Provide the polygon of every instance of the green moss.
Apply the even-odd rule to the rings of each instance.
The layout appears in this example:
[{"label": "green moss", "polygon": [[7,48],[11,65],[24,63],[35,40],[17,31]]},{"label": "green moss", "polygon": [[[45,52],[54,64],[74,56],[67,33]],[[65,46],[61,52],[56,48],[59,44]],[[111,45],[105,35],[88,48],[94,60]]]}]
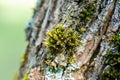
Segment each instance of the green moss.
[{"label": "green moss", "polygon": [[77,27],[81,27],[82,23],[81,25],[81,22],[76,25]]},{"label": "green moss", "polygon": [[28,72],[26,72],[24,76],[23,80],[29,80],[28,76]]},{"label": "green moss", "polygon": [[[101,77],[101,80],[118,80],[116,79],[120,78],[120,52],[119,51],[114,53],[112,51],[108,50],[106,56],[105,54],[105,59],[107,60],[105,60],[107,65],[109,65],[109,66],[103,73]],[[112,39],[112,43],[116,43],[114,44],[120,45],[120,38],[119,33],[115,33],[115,35]],[[119,47],[120,47],[120,46],[119,46]]]},{"label": "green moss", "polygon": [[21,61],[21,64],[25,62],[25,53],[23,53],[21,59],[20,63]]},{"label": "green moss", "polygon": [[83,13],[87,13],[88,12],[86,8],[83,8],[82,11]]},{"label": "green moss", "polygon": [[[71,28],[67,30],[68,29],[63,28],[62,25],[58,25],[56,26],[51,30],[53,31],[48,31],[47,34],[48,37],[45,42],[48,49],[51,54],[55,54],[62,53],[67,54],[74,53],[75,50],[75,46],[76,47],[82,44],[80,41],[80,40],[77,33],[74,32],[72,28],[71,30]],[[63,52],[64,51],[66,52]]]},{"label": "green moss", "polygon": [[112,38],[112,42],[116,43],[116,44],[120,45],[120,37],[119,33],[116,33],[114,37]]},{"label": "green moss", "polygon": [[85,14],[81,13],[80,13],[79,17],[84,18],[85,16]]},{"label": "green moss", "polygon": [[[80,12],[79,17],[80,18],[80,22],[77,24],[75,29],[76,29],[76,31],[78,31],[81,34],[81,27],[84,28],[84,31],[82,31],[83,33],[86,29],[84,27],[88,22],[89,21],[94,18],[95,9],[96,9],[96,2],[95,1],[93,1],[87,4],[82,10],[82,11]],[[84,1],[84,0],[83,0]],[[86,0],[85,1],[86,1]],[[83,29],[82,30],[83,30]]]},{"label": "green moss", "polygon": [[95,9],[95,5],[96,7],[95,1],[93,1],[91,2],[82,9],[82,11],[79,16],[84,22],[86,22],[93,16]]},{"label": "green moss", "polygon": [[120,18],[120,13],[118,15]]},{"label": "green moss", "polygon": [[120,78],[120,69],[116,69],[115,67],[107,67],[109,68],[105,71],[103,73],[100,80],[118,80],[116,79]]},{"label": "green moss", "polygon": [[[76,32],[71,28],[67,29],[63,28],[61,24],[59,25],[54,26],[52,30],[47,32],[48,33],[46,33],[48,37],[45,42],[47,48],[49,52],[50,56],[56,56],[58,54],[63,54],[68,56],[67,64],[71,64],[73,61],[73,55],[76,51],[76,47],[82,45],[81,40],[80,42],[81,38],[80,40],[78,33]],[[45,61],[46,65],[50,67],[50,71],[55,72],[59,71],[59,69],[64,68],[66,67],[58,64],[60,63],[57,64],[57,69],[56,66],[52,65],[52,62],[54,59],[51,60],[50,58],[49,60]]]},{"label": "green moss", "polygon": [[70,64],[74,62],[74,57],[72,56],[71,55],[68,59],[68,63]]},{"label": "green moss", "polygon": [[115,67],[118,63],[120,67],[120,52],[113,53],[110,51],[108,51],[106,57],[107,60],[106,60],[109,65],[114,67],[114,65]]},{"label": "green moss", "polygon": [[120,78],[120,52],[112,53],[114,52],[108,51],[106,56],[105,57],[106,61],[105,59],[107,65],[109,65],[109,67],[102,73],[101,80],[114,80],[118,78]]},{"label": "green moss", "polygon": [[82,27],[80,30],[80,32],[81,34],[86,31],[86,28]]}]

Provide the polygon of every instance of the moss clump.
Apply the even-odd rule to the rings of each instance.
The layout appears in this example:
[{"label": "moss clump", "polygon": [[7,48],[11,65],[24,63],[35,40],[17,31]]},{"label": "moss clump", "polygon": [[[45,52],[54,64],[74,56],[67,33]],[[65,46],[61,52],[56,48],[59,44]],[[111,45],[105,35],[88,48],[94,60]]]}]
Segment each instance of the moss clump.
[{"label": "moss clump", "polygon": [[21,61],[21,64],[25,62],[25,53],[23,53],[21,59],[20,63]]},{"label": "moss clump", "polygon": [[107,67],[109,68],[105,71],[104,71],[100,80],[118,80],[120,77],[120,69],[117,68],[117,69],[113,67]]},{"label": "moss clump", "polygon": [[69,28],[71,29],[66,29],[61,26],[63,25],[57,25],[51,30],[53,31],[48,31],[47,34],[48,37],[45,42],[48,49],[50,53],[55,55],[59,53],[69,54],[73,54],[75,52],[75,48],[80,45],[82,45],[82,43],[80,41],[79,37],[77,33],[72,30],[74,29]]},{"label": "moss clump", "polygon": [[103,73],[101,77],[101,80],[115,80],[119,78],[120,78],[120,52],[112,53],[114,52],[108,51],[106,57],[105,55],[106,60],[106,64],[110,66],[103,72]]},{"label": "moss clump", "polygon": [[72,56],[71,55],[68,59],[68,63],[70,64],[74,62],[74,57]]},{"label": "moss clump", "polygon": [[[104,71],[102,75],[101,80],[116,80],[120,79],[120,53],[119,49],[118,52],[113,52],[109,50],[108,51],[106,55],[105,56],[106,61],[105,59],[106,62],[104,62],[108,65],[110,66]],[[120,47],[120,38],[119,33],[116,33],[114,37],[112,39],[112,43],[114,43]]]},{"label": "moss clump", "polygon": [[[117,67],[120,67],[120,52],[112,53],[114,52],[108,51],[106,57],[107,61],[106,59],[107,64],[111,66],[115,67],[119,66]],[[116,65],[117,65],[117,66],[116,66]]]},{"label": "moss clump", "polygon": [[79,37],[78,33],[76,32],[71,28],[67,29],[63,28],[61,24],[59,25],[54,26],[52,30],[47,32],[48,33],[46,33],[48,37],[45,42],[45,43],[50,54],[49,53],[50,57],[49,59],[45,61],[46,65],[49,66],[50,70],[50,71],[55,72],[57,72],[61,69],[63,69],[67,66],[62,65],[58,63],[55,64],[54,61],[54,57],[58,55],[56,54],[62,54],[68,56],[66,59],[67,59],[66,65],[67,64],[71,64],[73,61],[74,60],[73,55],[76,51],[76,47],[82,45],[82,44]]},{"label": "moss clump", "polygon": [[[80,28],[82,27],[82,30],[83,30],[83,27],[84,29],[84,31],[83,31],[82,32],[84,32],[85,30],[84,26],[89,22],[87,21],[90,21],[93,17],[94,19],[94,15],[96,8],[96,1],[93,1],[89,3],[84,7],[83,6],[82,10],[79,15],[80,21],[76,26],[75,30],[76,28],[76,32],[77,30],[80,34],[81,32],[81,30]],[[87,0],[82,0],[85,1]]]},{"label": "moss clump", "polygon": [[29,80],[28,76],[28,72],[26,72],[24,76],[23,80]]},{"label": "moss clump", "polygon": [[93,16],[95,9],[95,7],[96,5],[94,1],[92,2],[91,2],[82,9],[82,11],[79,16],[83,21],[87,22],[89,20],[91,20],[89,19]]},{"label": "moss clump", "polygon": [[116,43],[116,44],[120,45],[120,34],[118,33],[117,32],[113,38],[112,37],[112,42]]}]

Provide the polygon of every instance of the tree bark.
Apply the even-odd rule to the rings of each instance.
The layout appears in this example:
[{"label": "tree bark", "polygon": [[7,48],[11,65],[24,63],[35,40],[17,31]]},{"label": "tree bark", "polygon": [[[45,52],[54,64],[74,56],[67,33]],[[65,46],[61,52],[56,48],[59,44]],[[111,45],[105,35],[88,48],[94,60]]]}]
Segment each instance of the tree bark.
[{"label": "tree bark", "polygon": [[[34,14],[26,29],[25,28],[26,33],[26,37],[28,42],[25,53],[22,60],[19,72],[18,79],[19,80],[102,80],[101,77],[105,69],[108,65],[104,65],[106,61],[104,56],[107,54],[108,50],[111,50],[117,52],[119,51],[119,47],[116,48],[116,43],[112,42],[111,41],[114,36],[116,33],[120,33],[120,0],[37,0],[37,5],[34,11]],[[46,65],[45,61],[49,59],[49,52],[44,42],[47,37],[46,33],[48,30],[51,31],[54,25],[62,24],[65,29],[67,29],[71,28],[75,30],[79,33],[81,31],[80,35],[81,41],[84,45],[76,47],[77,51],[74,54],[74,62],[70,64],[66,63],[67,65],[66,67],[62,69],[62,68],[57,72],[51,72],[49,69],[48,71],[49,65]],[[62,57],[61,57],[57,55],[55,57],[61,60]],[[23,79],[25,76],[27,72],[27,75],[28,79]],[[67,57],[67,55],[63,55],[63,57]],[[112,79],[108,79],[106,80],[110,80]],[[57,65],[57,63],[54,64]]]}]

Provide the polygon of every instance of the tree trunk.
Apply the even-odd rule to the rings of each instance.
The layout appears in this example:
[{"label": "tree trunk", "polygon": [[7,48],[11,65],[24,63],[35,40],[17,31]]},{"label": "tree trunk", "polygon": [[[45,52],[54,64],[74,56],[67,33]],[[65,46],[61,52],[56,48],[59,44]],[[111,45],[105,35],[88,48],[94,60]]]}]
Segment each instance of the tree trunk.
[{"label": "tree trunk", "polygon": [[[120,66],[120,60],[118,61],[117,65],[119,65],[118,69],[117,70],[118,72],[115,72],[118,76],[113,76],[112,72],[109,71],[112,64],[109,60],[114,58],[105,57],[110,54],[109,53],[113,54],[114,53],[120,53],[120,21],[120,0],[38,0],[36,8],[34,10],[34,14],[25,31],[26,31],[26,35],[28,43],[25,53],[22,59],[18,77],[18,80],[119,80],[120,76],[120,74],[118,74],[120,70],[119,68]],[[73,60],[72,59],[70,64],[67,60],[70,56],[67,54],[65,54],[57,52],[56,55],[52,54],[50,54],[49,49],[45,44],[46,40],[44,39],[48,39],[49,35],[46,35],[46,32],[53,30],[56,25],[61,25],[61,23],[64,29],[68,30],[72,28],[74,32],[79,34],[80,41],[82,42],[82,45],[77,45],[79,46],[75,47],[76,50],[72,56]],[[108,70],[109,74],[104,72]],[[114,65],[112,69],[117,66],[113,64]]]}]

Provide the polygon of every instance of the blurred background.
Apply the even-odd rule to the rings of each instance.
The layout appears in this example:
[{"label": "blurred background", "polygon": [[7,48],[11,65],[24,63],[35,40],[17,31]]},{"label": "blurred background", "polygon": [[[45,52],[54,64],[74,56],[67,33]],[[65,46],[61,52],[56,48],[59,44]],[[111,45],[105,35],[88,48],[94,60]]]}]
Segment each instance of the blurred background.
[{"label": "blurred background", "polygon": [[27,44],[27,42],[25,40],[25,34],[24,30],[27,24],[31,18],[31,17],[33,13],[33,9],[35,5],[36,1],[37,0],[0,0],[0,80],[13,80],[13,78],[14,74],[18,71],[19,67],[20,59],[25,50],[25,48]]}]

